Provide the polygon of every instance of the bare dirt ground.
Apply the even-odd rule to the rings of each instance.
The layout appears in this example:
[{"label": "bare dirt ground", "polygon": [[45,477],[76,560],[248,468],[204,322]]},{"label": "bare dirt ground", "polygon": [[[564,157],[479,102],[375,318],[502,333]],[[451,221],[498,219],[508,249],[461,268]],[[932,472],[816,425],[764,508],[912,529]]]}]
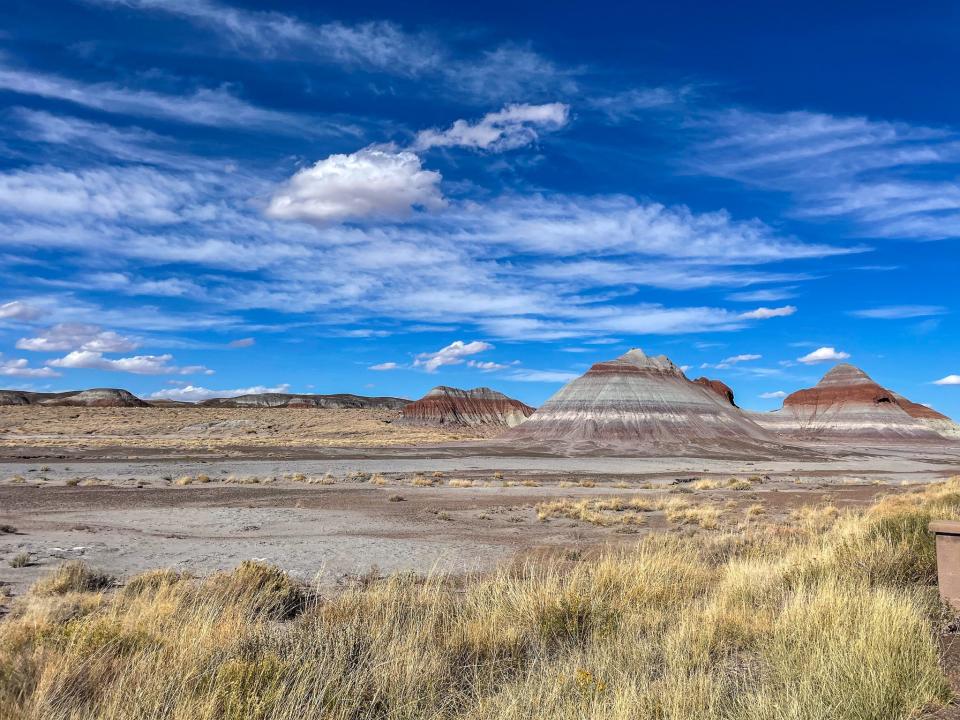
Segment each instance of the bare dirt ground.
[{"label": "bare dirt ground", "polygon": [[[463,470],[454,474],[396,472],[353,478],[295,473],[282,476],[227,474],[217,463],[207,463],[203,475],[171,475],[158,466],[128,477],[107,479],[61,467],[16,474],[0,482],[0,524],[15,527],[16,533],[0,535],[0,582],[14,595],[64,560],[80,558],[123,578],[150,568],[169,567],[202,575],[255,558],[278,564],[303,579],[336,585],[366,573],[483,571],[512,558],[554,553],[583,553],[610,543],[631,543],[642,532],[703,532],[704,528],[668,521],[662,512],[649,513],[642,526],[605,527],[566,518],[539,520],[536,506],[549,500],[627,497],[674,498],[717,508],[724,528],[735,529],[749,506],[761,504],[765,519],[784,517],[804,506],[865,504],[882,492],[908,492],[911,486],[897,481],[838,476],[831,478],[753,475],[749,490],[722,487],[731,480],[723,473],[713,474],[720,487],[694,491],[690,476],[669,475],[650,481],[630,475],[601,475],[564,472]],[[10,568],[10,559],[28,552],[30,565]]]},{"label": "bare dirt ground", "polygon": [[285,408],[214,408],[192,407],[162,408],[82,408],[27,406],[0,407],[0,451],[7,455],[31,447],[35,453],[70,454],[136,446],[137,451],[174,451],[184,454],[230,454],[240,449],[255,453],[265,448],[372,447],[432,444],[487,437],[491,433],[483,429],[418,427],[400,424],[398,410],[357,409],[329,410]]}]

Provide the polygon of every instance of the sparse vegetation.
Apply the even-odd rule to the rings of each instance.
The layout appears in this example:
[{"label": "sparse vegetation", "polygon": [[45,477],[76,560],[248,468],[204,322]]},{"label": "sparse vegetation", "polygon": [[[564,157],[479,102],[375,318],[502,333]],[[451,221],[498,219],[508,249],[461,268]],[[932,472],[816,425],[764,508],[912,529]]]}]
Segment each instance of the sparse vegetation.
[{"label": "sparse vegetation", "polygon": [[[883,720],[924,716],[951,698],[935,636],[944,619],[935,586],[934,548],[926,526],[931,518],[960,518],[960,480],[884,498],[865,510],[834,513],[819,505],[783,527],[756,520],[735,533],[648,534],[631,548],[584,557],[578,552],[469,579],[372,576],[321,598],[276,568],[253,562],[202,580],[163,571],[132,579],[125,590],[100,594],[105,586],[75,581],[91,571],[59,569],[48,583],[66,594],[31,594],[8,603],[9,615],[0,622],[0,709],[15,720],[225,719],[258,718],[414,719],[627,718],[758,720]],[[658,498],[600,498],[587,510],[606,514],[642,512],[641,499],[669,514],[697,510],[686,498],[666,495]],[[832,516],[825,530],[817,519]]]},{"label": "sparse vegetation", "polygon": [[468,488],[474,486],[474,481],[469,479],[461,479],[455,478],[448,481],[448,486],[455,488]]},{"label": "sparse vegetation", "polygon": [[29,566],[31,563],[31,555],[26,552],[21,552],[16,554],[8,561],[8,565],[13,568],[20,568]]},{"label": "sparse vegetation", "polygon": [[115,584],[115,578],[108,574],[91,569],[81,561],[71,561],[62,564],[50,575],[36,582],[30,590],[31,594],[38,596],[63,595],[71,593],[100,592]]},{"label": "sparse vegetation", "polygon": [[434,485],[436,481],[432,478],[429,478],[423,475],[418,473],[414,477],[411,482],[412,486],[423,487],[430,487]]}]

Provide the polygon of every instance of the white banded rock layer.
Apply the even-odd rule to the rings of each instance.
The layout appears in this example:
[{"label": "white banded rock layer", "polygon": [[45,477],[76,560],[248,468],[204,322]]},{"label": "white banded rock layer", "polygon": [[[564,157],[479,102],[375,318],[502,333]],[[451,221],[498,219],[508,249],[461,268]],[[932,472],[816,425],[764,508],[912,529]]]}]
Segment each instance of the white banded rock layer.
[{"label": "white banded rock layer", "polygon": [[522,424],[505,435],[504,439],[543,441],[566,441],[572,444],[616,445],[626,451],[644,451],[664,447],[691,446],[742,449],[746,446],[776,442],[773,437],[709,385],[692,382],[665,356],[650,357],[635,349],[614,360],[594,364],[586,374],[568,383]]},{"label": "white banded rock layer", "polygon": [[457,425],[474,427],[483,426],[498,426],[506,428],[515,427],[523,422],[534,412],[534,408],[494,390],[485,387],[466,390],[444,386],[438,386],[429,391],[424,397],[404,407],[401,414],[403,423],[434,426]]},{"label": "white banded rock layer", "polygon": [[782,435],[802,439],[839,439],[924,440],[941,441],[947,437],[960,438],[960,428],[947,417],[930,408],[911,401],[879,385],[860,369],[845,363],[836,366],[827,373],[815,387],[798,391],[787,397],[781,410],[768,413],[755,413],[754,418],[759,424]]}]

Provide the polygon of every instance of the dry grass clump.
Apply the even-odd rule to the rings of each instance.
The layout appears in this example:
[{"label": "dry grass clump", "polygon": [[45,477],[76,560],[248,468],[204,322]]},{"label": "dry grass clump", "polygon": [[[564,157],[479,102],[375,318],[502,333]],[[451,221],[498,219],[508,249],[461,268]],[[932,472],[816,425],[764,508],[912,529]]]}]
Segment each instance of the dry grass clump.
[{"label": "dry grass clump", "polygon": [[544,521],[554,518],[565,518],[578,520],[600,526],[627,525],[641,525],[647,520],[640,514],[659,509],[659,503],[654,500],[638,496],[631,498],[600,498],[577,500],[563,499],[541,503],[536,506],[538,519]]},{"label": "dry grass clump", "polygon": [[794,526],[789,534],[754,525],[738,534],[712,534],[681,538],[657,533],[641,538],[634,549],[607,552],[586,562],[573,557],[512,567],[465,581],[436,576],[375,578],[320,598],[276,569],[253,562],[205,580],[162,575],[140,582],[137,591],[15,598],[9,616],[0,622],[0,707],[7,718],[38,720],[198,719],[212,720],[328,718],[340,720],[468,719],[472,720],[573,719],[876,720],[919,717],[950,699],[935,635],[942,615],[932,574],[934,548],[920,528],[931,518],[960,516],[960,484],[953,482],[912,495],[886,498],[867,511],[844,513],[825,532]]},{"label": "dry grass clump", "polygon": [[695,481],[692,486],[694,490],[711,490],[716,489],[720,487],[720,483],[718,481],[711,479],[700,479],[702,480]]},{"label": "dry grass clump", "polygon": [[371,477],[370,482],[375,485],[382,486],[389,484],[387,480],[381,473],[376,473]]},{"label": "dry grass clump", "polygon": [[750,490],[753,486],[749,480],[734,478],[730,478],[726,484],[726,488],[734,490]]},{"label": "dry grass clump", "polygon": [[175,482],[176,485],[181,486],[186,486],[192,484],[194,481],[194,477],[186,475],[178,478]]},{"label": "dry grass clump", "polygon": [[8,565],[12,568],[20,568],[29,566],[31,563],[31,555],[27,552],[21,552],[16,554],[8,560]]},{"label": "dry grass clump", "polygon": [[465,488],[474,487],[474,481],[469,479],[459,479],[455,478],[449,480],[447,484],[449,487],[458,488]]},{"label": "dry grass clump", "polygon": [[411,485],[419,487],[431,487],[435,485],[436,481],[435,479],[426,477],[423,474],[417,473],[411,481]]},{"label": "dry grass clump", "polygon": [[62,595],[71,593],[99,592],[114,586],[115,578],[108,574],[91,569],[81,561],[71,561],[62,564],[50,575],[36,582],[30,589],[30,593],[37,596]]}]

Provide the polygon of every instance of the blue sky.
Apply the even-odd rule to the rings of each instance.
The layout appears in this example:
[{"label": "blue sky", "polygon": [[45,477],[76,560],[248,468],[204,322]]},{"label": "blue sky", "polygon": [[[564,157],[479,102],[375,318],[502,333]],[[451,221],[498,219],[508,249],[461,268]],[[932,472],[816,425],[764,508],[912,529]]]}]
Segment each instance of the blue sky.
[{"label": "blue sky", "polygon": [[122,386],[142,396],[196,399],[262,388],[418,397],[434,385],[491,386],[536,405],[593,363],[637,346],[732,385],[742,406],[771,410],[785,393],[814,383],[837,359],[849,359],[887,386],[957,417],[960,411],[960,354],[956,294],[960,224],[960,103],[956,100],[957,9],[947,3],[739,4],[693,3],[414,4],[223,3],[212,0],[7,0],[0,13],[0,386],[40,390]]}]

